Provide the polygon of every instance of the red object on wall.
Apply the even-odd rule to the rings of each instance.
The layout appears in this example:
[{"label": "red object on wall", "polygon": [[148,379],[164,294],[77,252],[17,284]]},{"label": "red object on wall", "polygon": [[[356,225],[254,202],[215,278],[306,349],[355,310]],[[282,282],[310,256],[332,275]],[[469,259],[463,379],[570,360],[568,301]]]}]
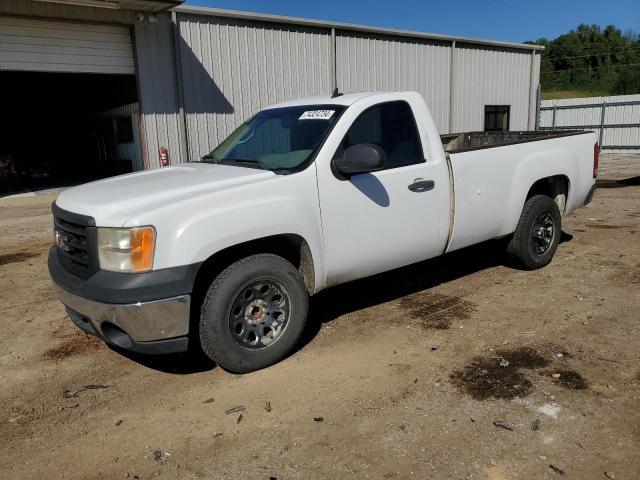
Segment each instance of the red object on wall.
[{"label": "red object on wall", "polygon": [[160,166],[163,167],[169,166],[170,162],[169,161],[169,152],[167,148],[163,147],[162,146],[159,150],[159,154]]}]

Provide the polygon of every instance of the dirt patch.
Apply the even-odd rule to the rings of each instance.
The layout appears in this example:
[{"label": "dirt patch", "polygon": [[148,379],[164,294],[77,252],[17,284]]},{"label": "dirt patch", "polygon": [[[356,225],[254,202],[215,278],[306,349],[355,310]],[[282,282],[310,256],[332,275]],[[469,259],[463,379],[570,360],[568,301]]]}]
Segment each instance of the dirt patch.
[{"label": "dirt patch", "polygon": [[507,360],[509,363],[509,367],[515,368],[536,369],[546,367],[550,362],[548,358],[546,358],[540,350],[532,347],[521,347],[510,350],[498,350],[496,353],[498,357]]},{"label": "dirt patch", "polygon": [[606,229],[604,230],[613,229],[617,229],[626,228],[624,227],[619,225],[599,224],[593,224],[589,225],[590,228],[599,229]]},{"label": "dirt patch", "polygon": [[62,344],[47,350],[44,354],[45,359],[57,361],[62,360],[71,356],[90,353],[105,348],[103,342],[95,337],[87,335],[81,332],[74,332],[71,337],[66,340]]},{"label": "dirt patch", "polygon": [[634,269],[633,269],[629,272],[627,277],[630,283],[637,285],[640,285],[640,264],[637,264]]},{"label": "dirt patch", "polygon": [[495,357],[488,358],[476,357],[472,362],[461,370],[454,372],[451,376],[452,383],[476,400],[497,399],[510,399],[527,396],[533,390],[533,385],[518,369],[501,366],[499,358]]},{"label": "dirt patch", "polygon": [[609,263],[614,269],[608,276],[609,280],[618,284],[625,285],[629,284],[632,285],[640,285],[640,263],[634,265],[630,265],[620,262],[610,261]]},{"label": "dirt patch", "polygon": [[[527,396],[533,389],[533,384],[521,370],[536,370],[549,366],[552,358],[561,353],[563,357],[571,358],[571,354],[563,349],[555,345],[548,345],[543,348],[536,348],[528,346],[506,350],[497,350],[492,356],[476,357],[464,368],[453,373],[450,377],[452,383],[473,398],[478,400],[497,399],[510,399]],[[565,388],[573,390],[585,390],[588,386],[587,382],[577,371],[566,369],[543,372],[539,374],[551,377],[554,383]]]},{"label": "dirt patch", "polygon": [[17,252],[6,254],[0,255],[0,266],[8,264],[13,263],[23,262],[29,259],[36,257],[40,255],[40,253],[36,253],[32,252],[23,251],[21,252]]},{"label": "dirt patch", "polygon": [[517,349],[507,350],[497,350],[494,355],[486,357],[475,357],[470,364],[452,374],[449,378],[453,384],[476,400],[499,399],[510,399],[527,396],[533,389],[533,384],[521,371],[521,369],[537,369],[549,365],[549,360],[541,354],[539,350],[532,347],[522,347]]},{"label": "dirt patch", "polygon": [[419,321],[424,328],[431,329],[449,329],[453,320],[464,320],[469,318],[471,312],[475,309],[475,305],[458,297],[444,295],[431,293],[414,295],[400,299],[400,306],[410,315]]},{"label": "dirt patch", "polygon": [[629,273],[628,277],[626,277],[626,278],[630,284],[636,285],[640,285],[640,271],[636,270],[636,271]]},{"label": "dirt patch", "polygon": [[[573,370],[560,370],[551,373],[554,383],[555,383],[565,388],[573,390],[583,390],[587,388],[588,384],[586,380],[577,372]],[[559,375],[559,377],[555,377],[554,375]]]}]

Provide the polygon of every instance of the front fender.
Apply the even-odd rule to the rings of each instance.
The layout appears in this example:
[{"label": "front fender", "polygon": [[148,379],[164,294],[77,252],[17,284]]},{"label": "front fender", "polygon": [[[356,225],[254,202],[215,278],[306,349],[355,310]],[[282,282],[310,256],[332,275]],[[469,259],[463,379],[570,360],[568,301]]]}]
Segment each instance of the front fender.
[{"label": "front fender", "polygon": [[142,212],[127,220],[127,224],[138,225],[149,224],[155,226],[157,233],[154,269],[159,269],[202,262],[221,250],[249,241],[280,234],[294,234],[303,238],[308,244],[314,265],[316,291],[326,284],[326,275],[315,168],[311,166],[302,172],[289,175],[277,175],[256,183],[210,194],[206,193],[149,211]]}]

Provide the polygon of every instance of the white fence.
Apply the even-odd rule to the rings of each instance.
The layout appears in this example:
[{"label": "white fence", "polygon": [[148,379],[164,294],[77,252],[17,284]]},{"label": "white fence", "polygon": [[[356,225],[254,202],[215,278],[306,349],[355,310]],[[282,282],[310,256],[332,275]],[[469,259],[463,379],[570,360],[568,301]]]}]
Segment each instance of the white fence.
[{"label": "white fence", "polygon": [[598,131],[601,149],[613,153],[631,153],[640,154],[640,94],[634,95],[547,100],[541,102],[539,121],[539,130],[585,129]]}]

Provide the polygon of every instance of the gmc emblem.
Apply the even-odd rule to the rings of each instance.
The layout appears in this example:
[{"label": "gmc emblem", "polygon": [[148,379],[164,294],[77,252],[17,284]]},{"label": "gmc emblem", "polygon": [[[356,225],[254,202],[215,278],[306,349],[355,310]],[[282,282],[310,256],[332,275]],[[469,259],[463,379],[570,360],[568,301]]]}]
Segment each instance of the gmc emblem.
[{"label": "gmc emblem", "polygon": [[71,248],[66,244],[69,242],[70,238],[62,232],[58,230],[55,230],[55,243],[57,247],[66,252],[71,252]]}]

